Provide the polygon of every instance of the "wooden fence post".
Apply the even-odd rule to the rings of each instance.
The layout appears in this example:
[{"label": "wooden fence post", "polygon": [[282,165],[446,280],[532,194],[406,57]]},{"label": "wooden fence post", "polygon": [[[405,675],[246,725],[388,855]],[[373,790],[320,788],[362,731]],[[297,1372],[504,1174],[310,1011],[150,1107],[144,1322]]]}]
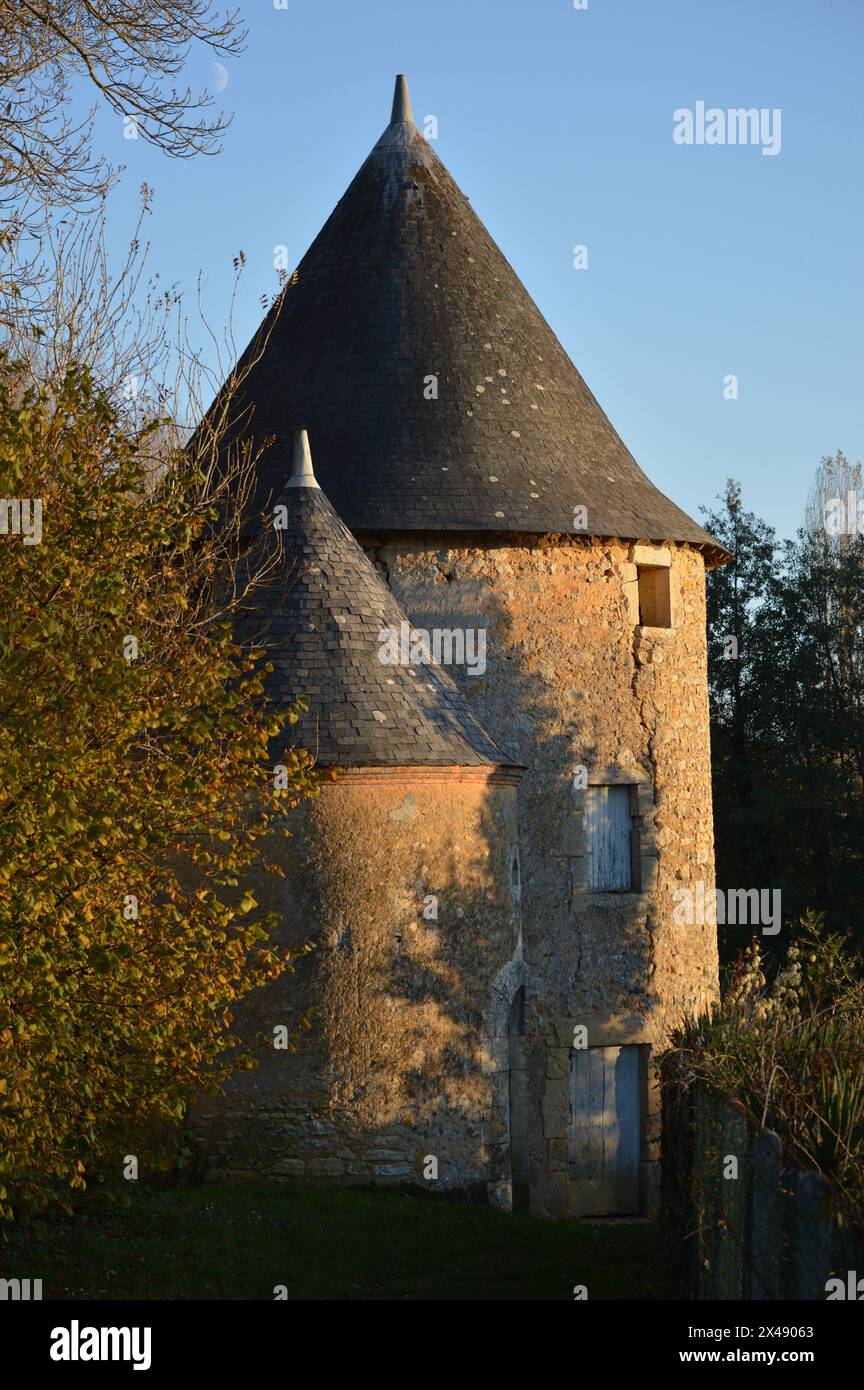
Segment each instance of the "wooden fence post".
[{"label": "wooden fence post", "polygon": [[749,1198],[749,1237],[748,1263],[745,1271],[744,1298],[755,1301],[776,1300],[781,1297],[782,1279],[783,1229],[781,1199],[781,1141],[773,1131],[763,1130],[754,1136],[751,1146],[751,1174]]},{"label": "wooden fence post", "polygon": [[[721,1102],[719,1118],[721,1123],[721,1150],[719,1154],[717,1191],[719,1200],[717,1215],[718,1229],[715,1281],[715,1298],[727,1300],[740,1300],[742,1296],[745,1255],[747,1203],[749,1172],[749,1148],[746,1112],[737,1103]],[[726,1176],[735,1160],[736,1176]]]},{"label": "wooden fence post", "polygon": [[719,1254],[723,1235],[721,1224],[723,1207],[721,1189],[724,1185],[721,1172],[722,1110],[723,1102],[705,1087],[700,1086],[697,1091],[695,1111],[694,1176],[694,1204],[696,1243],[696,1297],[702,1300],[718,1297],[717,1288]]},{"label": "wooden fence post", "polygon": [[796,1300],[824,1300],[826,1296],[825,1285],[831,1265],[831,1243],[833,1220],[833,1200],[831,1190],[822,1175],[815,1171],[796,1171],[791,1176],[789,1297]]}]

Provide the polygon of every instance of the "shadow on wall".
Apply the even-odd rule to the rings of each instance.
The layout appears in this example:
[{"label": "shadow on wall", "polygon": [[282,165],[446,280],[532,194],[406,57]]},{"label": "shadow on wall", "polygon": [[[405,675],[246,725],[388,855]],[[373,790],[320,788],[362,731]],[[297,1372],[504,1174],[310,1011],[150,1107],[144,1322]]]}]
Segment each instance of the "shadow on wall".
[{"label": "shadow on wall", "polygon": [[[562,1215],[577,1210],[582,1168],[574,1151],[574,1025],[586,1025],[591,1048],[613,1043],[638,1047],[644,1059],[646,1037],[661,1030],[665,1002],[657,988],[655,944],[659,915],[655,887],[658,854],[654,824],[654,746],[656,710],[636,649],[636,635],[624,585],[629,546],[582,541],[466,536],[457,547],[452,535],[419,542],[411,537],[368,538],[367,549],[415,626],[429,631],[482,630],[486,635],[486,670],[472,675],[466,663],[450,669],[477,718],[508,755],[527,767],[518,792],[525,969],[524,1069],[532,1209],[543,1215]],[[633,880],[627,892],[589,892],[585,783],[632,787]],[[640,1180],[648,1191],[647,1167],[657,1141],[644,1087],[635,1102]]]},{"label": "shadow on wall", "polygon": [[563,543],[490,544],[488,536],[468,536],[459,550],[447,535],[440,550],[405,537],[366,544],[414,625],[430,631],[483,629],[486,633],[486,670],[472,675],[464,664],[448,668],[479,721],[509,756],[526,767],[518,795],[525,956],[529,982],[526,1005],[529,1031],[551,1019],[636,1012],[648,1018],[656,1003],[651,986],[654,921],[642,892],[588,895],[584,781],[643,784],[637,816],[640,860],[657,860],[653,821],[653,767],[649,753],[652,731],[643,721],[644,697],[635,698],[634,632],[622,583],[614,567],[626,560],[627,546],[619,546],[614,563],[607,558],[611,547],[565,538]]},{"label": "shadow on wall", "polygon": [[[610,753],[630,744],[629,767],[638,769],[645,735],[631,691],[634,669],[632,634],[619,611],[620,587],[605,589],[606,620],[587,633],[576,601],[572,629],[550,612],[538,614],[548,631],[538,636],[529,611],[545,588],[537,565],[560,564],[561,556],[538,548],[525,588],[525,613],[514,613],[486,577],[457,584],[442,576],[391,585],[416,625],[483,625],[489,628],[489,665],[481,677],[451,669],[478,718],[507,754],[527,765],[516,808],[514,786],[416,769],[350,771],[297,811],[285,856],[284,897],[273,899],[273,879],[255,887],[260,902],[281,912],[288,944],[312,937],[318,949],[285,980],[246,1003],[238,1026],[261,1040],[260,1068],[234,1079],[225,1098],[200,1106],[193,1121],[202,1132],[208,1177],[413,1184],[507,1204],[526,1201],[529,1161],[532,1187],[569,1182],[569,1100],[572,1021],[586,1015],[651,1014],[652,937],[644,903],[633,895],[586,895],[583,803],[573,781],[578,767],[603,763],[610,779],[619,770]],[[274,1049],[273,1030],[280,1025],[299,1034],[295,1052]],[[571,591],[590,557],[582,551],[568,582]],[[521,969],[520,903],[525,923],[525,971]],[[313,1032],[299,1031],[299,1018],[311,1008]],[[567,1208],[559,1193],[548,1209]]]},{"label": "shadow on wall", "polygon": [[[205,1099],[191,1119],[201,1138],[208,1180],[265,1178],[420,1186],[510,1206],[510,1014],[522,978],[518,896],[510,869],[517,835],[513,779],[489,777],[489,770],[374,769],[346,773],[299,810],[286,853],[282,901],[263,899],[273,883],[255,886],[260,905],[282,911],[286,946],[312,936],[318,946],[289,976],[245,1001],[236,1026],[259,1046],[259,1069],[233,1077],[224,1097]],[[300,1033],[295,1051],[273,1047],[274,1028]],[[300,1016],[312,1011],[312,1031],[299,1032]]]}]

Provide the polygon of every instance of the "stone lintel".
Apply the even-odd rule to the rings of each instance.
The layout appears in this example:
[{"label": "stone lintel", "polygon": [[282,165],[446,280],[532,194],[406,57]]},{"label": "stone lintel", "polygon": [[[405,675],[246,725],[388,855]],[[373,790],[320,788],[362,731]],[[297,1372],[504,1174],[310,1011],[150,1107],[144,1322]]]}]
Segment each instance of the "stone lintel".
[{"label": "stone lintel", "polygon": [[661,547],[644,544],[635,544],[632,550],[632,563],[639,566],[671,568],[671,553],[669,547]]},{"label": "stone lintel", "polygon": [[658,1029],[652,1020],[639,1015],[612,1015],[604,1013],[586,1011],[579,1016],[560,1018],[543,1030],[550,1050],[557,1044],[557,1049],[568,1056],[571,1052],[575,1027],[585,1027],[587,1031],[587,1043],[588,1047],[601,1046],[615,1046],[635,1044],[653,1045],[657,1041]]}]

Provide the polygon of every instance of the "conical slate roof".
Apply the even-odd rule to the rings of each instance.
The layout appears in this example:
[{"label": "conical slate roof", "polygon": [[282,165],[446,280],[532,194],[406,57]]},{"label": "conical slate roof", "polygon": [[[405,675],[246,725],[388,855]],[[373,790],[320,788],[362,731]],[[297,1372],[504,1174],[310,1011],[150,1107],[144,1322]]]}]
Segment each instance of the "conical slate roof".
[{"label": "conical slate roof", "polygon": [[390,123],[286,286],[246,356],[242,427],[260,442],[273,438],[260,466],[255,511],[270,506],[286,474],[294,432],[306,424],[315,439],[317,476],[351,531],[479,531],[566,532],[574,529],[574,507],[586,508],[588,535],[688,542],[708,548],[710,560],[723,555],[713,538],[653,486],[631,456],[518,278],[412,119],[405,78],[399,77]]},{"label": "conical slate roof", "polygon": [[313,473],[306,432],[298,432],[293,475],[277,499],[271,527],[261,533],[249,552],[248,566],[255,571],[266,561],[270,567],[263,587],[254,592],[236,627],[239,640],[264,645],[274,668],[267,680],[267,698],[283,707],[308,694],[311,708],[290,731],[290,744],[311,750],[323,766],[397,765],[519,767],[500,751],[469,710],[447,670],[433,664],[382,664],[380,635],[387,628],[399,633],[407,618],[317,484]]}]

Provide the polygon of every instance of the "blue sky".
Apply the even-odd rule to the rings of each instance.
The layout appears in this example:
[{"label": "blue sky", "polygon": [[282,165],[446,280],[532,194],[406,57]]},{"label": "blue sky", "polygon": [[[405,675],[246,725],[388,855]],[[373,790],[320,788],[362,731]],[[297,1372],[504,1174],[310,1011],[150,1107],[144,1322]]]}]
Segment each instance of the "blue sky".
[{"label": "blue sky", "polygon": [[[389,119],[395,73],[408,73],[416,120],[435,114],[440,135],[434,146],[538,304],[637,460],[657,485],[692,514],[733,475],[742,481],[746,503],[787,535],[796,528],[820,456],[841,449],[853,460],[864,459],[861,371],[864,109],[860,100],[864,31],[863,0],[588,0],[586,11],[569,0],[292,0],[280,11],[268,0],[238,0],[251,30],[247,51],[229,63],[222,101],[235,116],[220,156],[180,163],[124,137],[119,117],[100,116],[96,137],[103,152],[128,167],[110,210],[111,245],[118,254],[130,232],[142,179],[155,188],[150,267],[193,299],[200,271],[211,321],[224,323],[233,279],[232,259],[242,247],[248,260],[234,321],[242,347],[260,319],[259,297],[276,289],[273,247],[285,243],[292,266],[298,262]],[[773,158],[754,146],[674,144],[673,111],[705,106],[781,108],[782,146]],[[188,67],[193,84],[214,83],[211,58],[198,53]],[[573,269],[573,246],[588,247],[588,270]],[[738,377],[738,400],[723,399],[726,374]]]}]

